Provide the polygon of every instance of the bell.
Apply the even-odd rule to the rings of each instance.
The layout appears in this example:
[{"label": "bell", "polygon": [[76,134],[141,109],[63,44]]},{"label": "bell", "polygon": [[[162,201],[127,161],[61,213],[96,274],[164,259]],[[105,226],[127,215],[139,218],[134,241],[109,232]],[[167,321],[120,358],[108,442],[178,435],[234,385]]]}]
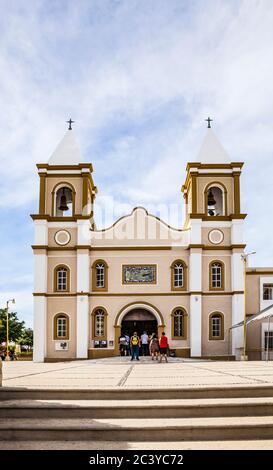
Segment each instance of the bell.
[{"label": "bell", "polygon": [[63,193],[61,197],[60,206],[57,208],[61,211],[65,211],[69,210],[69,207],[67,205],[67,199],[65,195],[65,191],[63,188]]},{"label": "bell", "polygon": [[210,188],[208,195],[208,206],[215,206],[216,202],[213,195],[212,191]]}]

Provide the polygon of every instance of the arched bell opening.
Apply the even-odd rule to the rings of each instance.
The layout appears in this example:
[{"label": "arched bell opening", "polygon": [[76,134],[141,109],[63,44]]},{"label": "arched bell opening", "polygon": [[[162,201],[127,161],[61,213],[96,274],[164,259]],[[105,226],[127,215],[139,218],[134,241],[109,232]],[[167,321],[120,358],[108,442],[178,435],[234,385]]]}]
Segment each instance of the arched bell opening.
[{"label": "arched bell opening", "polygon": [[55,196],[55,206],[54,215],[60,217],[68,217],[73,216],[73,192],[71,188],[67,186],[62,186],[56,191]]},{"label": "arched bell opening", "polygon": [[222,216],[226,215],[225,212],[226,208],[225,207],[225,192],[221,187],[217,186],[211,186],[206,189],[205,198],[206,208],[206,212],[208,216]]}]

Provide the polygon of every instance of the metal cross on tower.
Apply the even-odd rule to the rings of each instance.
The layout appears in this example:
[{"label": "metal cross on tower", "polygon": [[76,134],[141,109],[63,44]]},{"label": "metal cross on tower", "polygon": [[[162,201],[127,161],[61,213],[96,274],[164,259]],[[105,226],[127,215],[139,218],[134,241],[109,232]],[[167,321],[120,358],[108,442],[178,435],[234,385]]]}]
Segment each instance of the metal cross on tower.
[{"label": "metal cross on tower", "polygon": [[71,117],[68,121],[66,121],[69,125],[68,130],[72,130],[72,123],[76,122],[72,120],[71,121]]},{"label": "metal cross on tower", "polygon": [[211,128],[211,122],[214,120],[209,117],[204,121],[207,121],[208,122],[208,126],[206,127]]}]

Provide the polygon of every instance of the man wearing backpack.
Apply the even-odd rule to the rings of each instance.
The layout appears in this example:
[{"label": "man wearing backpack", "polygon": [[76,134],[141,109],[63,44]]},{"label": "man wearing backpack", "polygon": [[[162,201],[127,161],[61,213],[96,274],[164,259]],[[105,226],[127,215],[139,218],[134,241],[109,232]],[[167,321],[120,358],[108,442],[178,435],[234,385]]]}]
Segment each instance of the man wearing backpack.
[{"label": "man wearing backpack", "polygon": [[139,362],[139,354],[140,340],[137,334],[137,332],[134,332],[134,333],[130,340],[131,347],[131,351],[132,355],[131,360],[134,360],[135,357]]}]

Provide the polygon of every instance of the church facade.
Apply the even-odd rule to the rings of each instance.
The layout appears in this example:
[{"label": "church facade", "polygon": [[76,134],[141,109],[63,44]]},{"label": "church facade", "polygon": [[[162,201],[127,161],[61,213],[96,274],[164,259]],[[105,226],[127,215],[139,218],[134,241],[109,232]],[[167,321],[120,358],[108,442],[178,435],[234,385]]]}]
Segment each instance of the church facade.
[{"label": "church facade", "polygon": [[[245,251],[243,232],[245,214],[241,212],[240,195],[240,180],[243,162],[232,162],[212,130],[209,127],[196,162],[187,163],[185,180],[182,189],[185,205],[184,227],[173,228],[141,207],[135,208],[132,213],[116,221],[110,228],[96,229],[95,199],[97,191],[93,178],[93,169],[91,163],[84,163],[75,139],[73,130],[69,129],[48,162],[37,165],[40,182],[39,213],[33,215],[35,238],[33,247],[35,266],[34,281],[34,361],[38,362],[115,356],[119,354],[119,338],[121,333],[166,332],[170,347],[178,357],[241,358],[244,339],[243,328],[230,329],[232,325],[244,320],[246,302],[246,315],[256,313],[273,302],[273,268],[249,268],[245,271],[242,255]],[[262,358],[266,328],[262,323],[248,328],[247,344],[248,356],[257,359]]]}]

